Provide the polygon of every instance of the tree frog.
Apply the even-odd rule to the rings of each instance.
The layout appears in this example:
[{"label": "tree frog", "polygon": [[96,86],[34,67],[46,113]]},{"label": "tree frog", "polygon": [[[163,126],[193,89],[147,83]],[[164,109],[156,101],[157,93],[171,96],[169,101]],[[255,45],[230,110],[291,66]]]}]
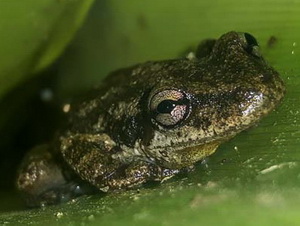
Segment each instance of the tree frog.
[{"label": "tree frog", "polygon": [[17,187],[23,194],[28,205],[35,206],[58,203],[85,194],[100,190],[106,192],[137,187],[148,181],[163,181],[182,171],[190,168],[197,162],[214,153],[218,146],[256,123],[279,104],[285,93],[284,84],[279,75],[262,57],[256,40],[250,33],[228,32],[216,40],[212,39],[202,42],[195,53],[186,58],[147,62],[113,72],[103,81],[101,86],[95,89],[80,101],[71,104],[65,128],[61,129],[51,144],[32,149],[24,159],[17,178]]}]

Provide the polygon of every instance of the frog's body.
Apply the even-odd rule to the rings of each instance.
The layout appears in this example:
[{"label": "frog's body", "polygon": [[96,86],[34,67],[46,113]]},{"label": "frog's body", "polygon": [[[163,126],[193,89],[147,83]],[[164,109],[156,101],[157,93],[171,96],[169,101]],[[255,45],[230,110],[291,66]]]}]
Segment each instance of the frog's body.
[{"label": "frog's body", "polygon": [[194,58],[151,62],[120,70],[109,75],[100,88],[94,90],[92,94],[79,103],[72,105],[69,114],[69,122],[66,129],[61,131],[51,147],[32,152],[23,163],[18,179],[18,188],[25,193],[32,204],[59,202],[62,196],[72,197],[76,195],[74,185],[89,184],[103,191],[128,188],[153,180],[161,181],[191,166],[196,162],[213,153],[219,145],[255,123],[274,108],[284,96],[284,85],[277,72],[264,61],[259,53],[256,41],[252,36],[246,33],[229,32],[217,40],[211,40],[203,43]]}]

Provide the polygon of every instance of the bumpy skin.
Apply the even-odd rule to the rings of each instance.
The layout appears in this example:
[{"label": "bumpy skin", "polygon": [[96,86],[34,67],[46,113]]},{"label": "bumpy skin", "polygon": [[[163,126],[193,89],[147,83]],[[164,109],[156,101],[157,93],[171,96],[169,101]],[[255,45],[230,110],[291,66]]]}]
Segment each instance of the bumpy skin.
[{"label": "bumpy skin", "polygon": [[39,152],[31,152],[22,165],[17,183],[19,189],[24,193],[29,205],[51,204],[80,195],[91,191],[93,187],[105,191],[130,188],[151,180],[161,181],[191,166],[196,162],[213,153],[219,144],[233,137],[238,133],[254,124],[273,109],[280,101],[284,94],[284,85],[277,72],[265,62],[260,55],[256,41],[252,36],[246,33],[229,32],[218,39],[205,41],[199,47],[195,57],[146,63],[119,70],[109,75],[101,87],[95,90],[81,102],[73,104],[69,113],[69,121],[66,129],[61,131],[51,146]]}]

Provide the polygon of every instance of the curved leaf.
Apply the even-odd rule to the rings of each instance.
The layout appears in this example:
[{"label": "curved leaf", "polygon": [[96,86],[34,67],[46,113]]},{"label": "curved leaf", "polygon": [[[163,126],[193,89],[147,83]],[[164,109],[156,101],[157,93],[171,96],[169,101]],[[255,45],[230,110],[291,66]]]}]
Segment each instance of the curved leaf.
[{"label": "curved leaf", "polygon": [[81,23],[93,0],[44,0],[40,1],[32,0],[21,1],[15,0],[1,0],[0,3],[0,90],[0,99],[9,90],[27,77],[49,65],[59,55],[70,40]]}]

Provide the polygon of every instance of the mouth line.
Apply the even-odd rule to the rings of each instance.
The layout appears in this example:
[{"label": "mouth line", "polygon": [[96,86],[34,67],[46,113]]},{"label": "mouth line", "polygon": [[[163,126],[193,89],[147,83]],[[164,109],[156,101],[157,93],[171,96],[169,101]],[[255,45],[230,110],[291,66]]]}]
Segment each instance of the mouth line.
[{"label": "mouth line", "polygon": [[243,126],[237,129],[235,128],[230,129],[218,134],[215,132],[216,135],[212,137],[208,137],[200,139],[190,140],[184,141],[177,144],[169,145],[160,147],[160,149],[166,149],[164,150],[172,149],[176,151],[181,150],[187,148],[193,148],[199,146],[203,146],[208,145],[212,143],[221,143],[233,138],[235,136],[246,129],[252,126],[256,122],[254,122],[250,124],[252,125]]},{"label": "mouth line", "polygon": [[172,149],[176,151],[177,151],[189,148],[193,148],[201,146],[209,145],[209,144],[217,142],[221,142],[222,138],[216,138],[218,139],[213,138],[215,139],[210,139],[194,140],[190,140],[183,142],[180,143],[172,146],[173,145],[164,146],[166,147],[161,147],[161,149],[168,150],[168,149]]},{"label": "mouth line", "polygon": [[231,119],[232,123],[223,128],[225,130],[219,131],[217,129],[218,127],[213,127],[206,129],[206,136],[202,135],[198,135],[193,137],[193,139],[189,138],[185,140],[182,136],[183,139],[176,144],[176,140],[181,140],[177,138],[164,144],[163,143],[159,146],[150,148],[153,150],[159,151],[177,151],[188,148],[193,148],[198,146],[202,146],[209,145],[213,143],[218,143],[220,144],[234,137],[241,132],[249,128],[258,123],[262,117],[266,115],[271,109],[267,112],[264,112],[259,116],[252,114],[252,117],[249,117],[247,121],[243,120],[242,117],[235,119]]}]

